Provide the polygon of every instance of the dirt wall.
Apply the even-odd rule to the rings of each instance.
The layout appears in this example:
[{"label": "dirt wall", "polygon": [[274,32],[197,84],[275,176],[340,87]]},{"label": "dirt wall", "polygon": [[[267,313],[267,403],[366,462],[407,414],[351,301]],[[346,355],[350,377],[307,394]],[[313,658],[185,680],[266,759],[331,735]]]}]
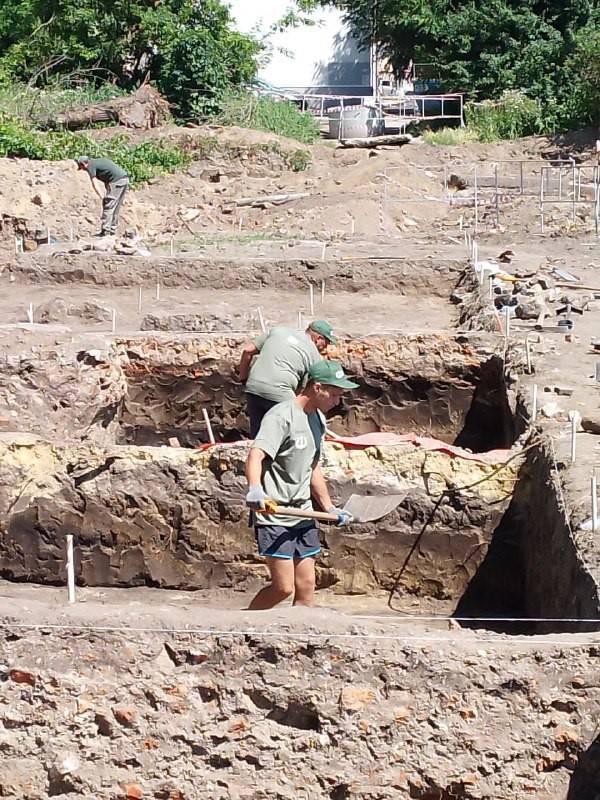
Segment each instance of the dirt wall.
[{"label": "dirt wall", "polygon": [[[242,586],[264,577],[264,568],[256,553],[253,531],[248,528],[243,498],[246,488],[243,472],[247,445],[224,446],[201,452],[172,448],[115,447],[109,450],[58,447],[29,437],[0,443],[0,574],[10,579],[59,584],[65,581],[64,535],[75,534],[77,543],[76,575],[83,584],[123,586],[145,585],[184,589]],[[405,493],[400,508],[379,522],[356,525],[349,531],[324,530],[324,550],[319,561],[319,584],[346,593],[366,593],[396,586],[403,595],[431,597],[453,607],[476,571],[508,501],[507,490],[515,476],[513,463],[497,473],[493,465],[456,457],[441,451],[426,451],[413,445],[353,451],[327,444],[323,465],[335,496],[342,504],[351,493]],[[439,493],[450,485],[466,485],[486,476],[490,478],[465,497],[437,504]]]},{"label": "dirt wall", "polygon": [[[560,476],[555,472],[550,442],[544,441],[528,452],[510,503],[487,552],[457,609],[458,616],[497,616],[563,619],[600,618],[600,594],[596,577],[597,568],[583,545],[586,534],[573,535],[573,527],[577,526],[560,500],[563,494],[559,484]],[[526,627],[528,631],[539,630],[567,631],[597,629],[600,625],[550,623]],[[520,628],[513,623],[491,625],[514,634]]]},{"label": "dirt wall", "polygon": [[[11,800],[45,800],[49,797],[138,798],[153,800],[431,800],[513,800],[526,797],[585,800],[597,797],[594,748],[595,722],[600,711],[598,646],[543,647],[545,669],[540,669],[540,651],[521,641],[508,650],[463,632],[460,640],[444,641],[440,631],[415,642],[409,628],[396,628],[397,638],[390,642],[390,630],[357,623],[327,637],[296,632],[301,619],[311,631],[330,629],[334,621],[312,609],[310,621],[296,610],[292,618],[268,617],[270,633],[205,635],[67,630],[2,628],[0,635],[3,657],[0,672],[0,795]],[[100,624],[124,624],[105,613]],[[198,622],[198,615],[179,613],[187,620]],[[281,628],[296,625],[290,638]]]},{"label": "dirt wall", "polygon": [[460,260],[437,266],[425,259],[379,259],[374,262],[366,258],[329,258],[325,261],[293,258],[220,260],[195,256],[176,256],[130,257],[98,253],[73,253],[54,251],[50,260],[47,253],[21,256],[10,270],[10,275],[21,283],[40,283],[55,284],[74,283],[118,287],[145,285],[154,287],[158,280],[164,287],[182,287],[232,289],[258,289],[271,286],[280,290],[306,289],[309,282],[318,284],[324,279],[331,290],[354,292],[380,290],[411,294],[426,293],[435,297],[448,298],[464,265]]}]

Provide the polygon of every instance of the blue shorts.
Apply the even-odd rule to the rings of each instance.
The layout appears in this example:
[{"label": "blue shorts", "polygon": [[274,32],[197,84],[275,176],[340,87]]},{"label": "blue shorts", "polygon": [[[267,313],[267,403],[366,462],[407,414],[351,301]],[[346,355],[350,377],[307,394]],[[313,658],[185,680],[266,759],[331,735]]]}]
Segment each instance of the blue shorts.
[{"label": "blue shorts", "polygon": [[291,527],[272,525],[259,525],[255,527],[255,531],[259,554],[264,557],[272,557],[289,560],[318,556],[321,549],[318,527],[312,521],[308,523],[303,522]]}]

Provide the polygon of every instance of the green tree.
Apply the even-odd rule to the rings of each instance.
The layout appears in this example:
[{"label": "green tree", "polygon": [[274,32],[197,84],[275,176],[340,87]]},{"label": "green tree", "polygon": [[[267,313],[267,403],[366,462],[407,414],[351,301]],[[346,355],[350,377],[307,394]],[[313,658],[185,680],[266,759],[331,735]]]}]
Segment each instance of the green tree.
[{"label": "green tree", "polygon": [[215,0],[206,1],[195,9],[192,21],[182,30],[177,30],[156,61],[157,82],[161,90],[178,108],[182,116],[189,117],[217,110],[219,106],[219,98],[227,88],[249,82],[256,72],[256,59],[261,47],[256,41],[231,29],[229,11]]},{"label": "green tree", "polygon": [[2,0],[0,7],[0,79],[27,81],[41,86],[57,75],[77,74],[100,79],[108,78],[123,87],[133,88],[146,78],[154,79],[185,116],[199,107],[198,97],[214,95],[223,89],[249,79],[254,74],[256,57],[261,48],[259,43],[234,31],[228,8],[219,0],[51,0]]},{"label": "green tree", "polygon": [[522,90],[541,104],[547,129],[563,127],[574,119],[573,94],[584,80],[584,63],[574,55],[585,50],[581,37],[582,32],[593,30],[598,6],[597,0],[488,0],[484,3],[471,0],[323,0],[322,4],[335,5],[343,10],[352,29],[365,46],[373,41],[377,43],[381,54],[388,56],[398,71],[412,58],[418,62],[436,62],[447,91],[463,91],[473,99],[494,99],[511,90]]}]

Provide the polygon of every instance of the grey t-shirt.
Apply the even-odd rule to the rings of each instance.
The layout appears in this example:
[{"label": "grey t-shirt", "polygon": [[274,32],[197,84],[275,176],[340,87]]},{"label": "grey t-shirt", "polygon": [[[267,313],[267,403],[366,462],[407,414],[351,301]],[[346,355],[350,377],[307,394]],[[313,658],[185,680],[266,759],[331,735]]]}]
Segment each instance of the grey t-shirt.
[{"label": "grey t-shirt", "polygon": [[95,177],[99,180],[106,184],[112,183],[127,177],[127,173],[119,166],[109,159],[105,158],[91,158],[87,170],[91,177]]},{"label": "grey t-shirt", "polygon": [[[324,418],[318,412],[306,414],[295,399],[275,405],[263,418],[260,429],[252,447],[264,451],[268,457],[263,462],[262,486],[268,497],[281,505],[289,505],[297,508],[312,509],[310,484],[313,469],[319,461],[325,428]],[[291,527],[303,521],[297,518],[265,515],[256,513],[256,522],[260,525],[276,525]]]},{"label": "grey t-shirt", "polygon": [[246,392],[253,394],[274,402],[281,402],[294,397],[305,378],[310,366],[322,359],[312,340],[306,333],[278,325],[254,341],[259,353],[252,366],[246,385]]}]

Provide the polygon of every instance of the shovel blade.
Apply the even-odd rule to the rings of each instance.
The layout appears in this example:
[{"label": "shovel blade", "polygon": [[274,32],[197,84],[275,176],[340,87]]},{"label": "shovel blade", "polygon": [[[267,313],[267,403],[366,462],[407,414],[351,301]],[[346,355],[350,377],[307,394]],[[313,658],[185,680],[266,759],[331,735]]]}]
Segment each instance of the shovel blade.
[{"label": "shovel blade", "polygon": [[355,522],[362,523],[370,522],[380,519],[395,510],[404,499],[406,495],[406,493],[391,495],[351,495],[344,507],[344,510],[349,512],[353,517]]}]

